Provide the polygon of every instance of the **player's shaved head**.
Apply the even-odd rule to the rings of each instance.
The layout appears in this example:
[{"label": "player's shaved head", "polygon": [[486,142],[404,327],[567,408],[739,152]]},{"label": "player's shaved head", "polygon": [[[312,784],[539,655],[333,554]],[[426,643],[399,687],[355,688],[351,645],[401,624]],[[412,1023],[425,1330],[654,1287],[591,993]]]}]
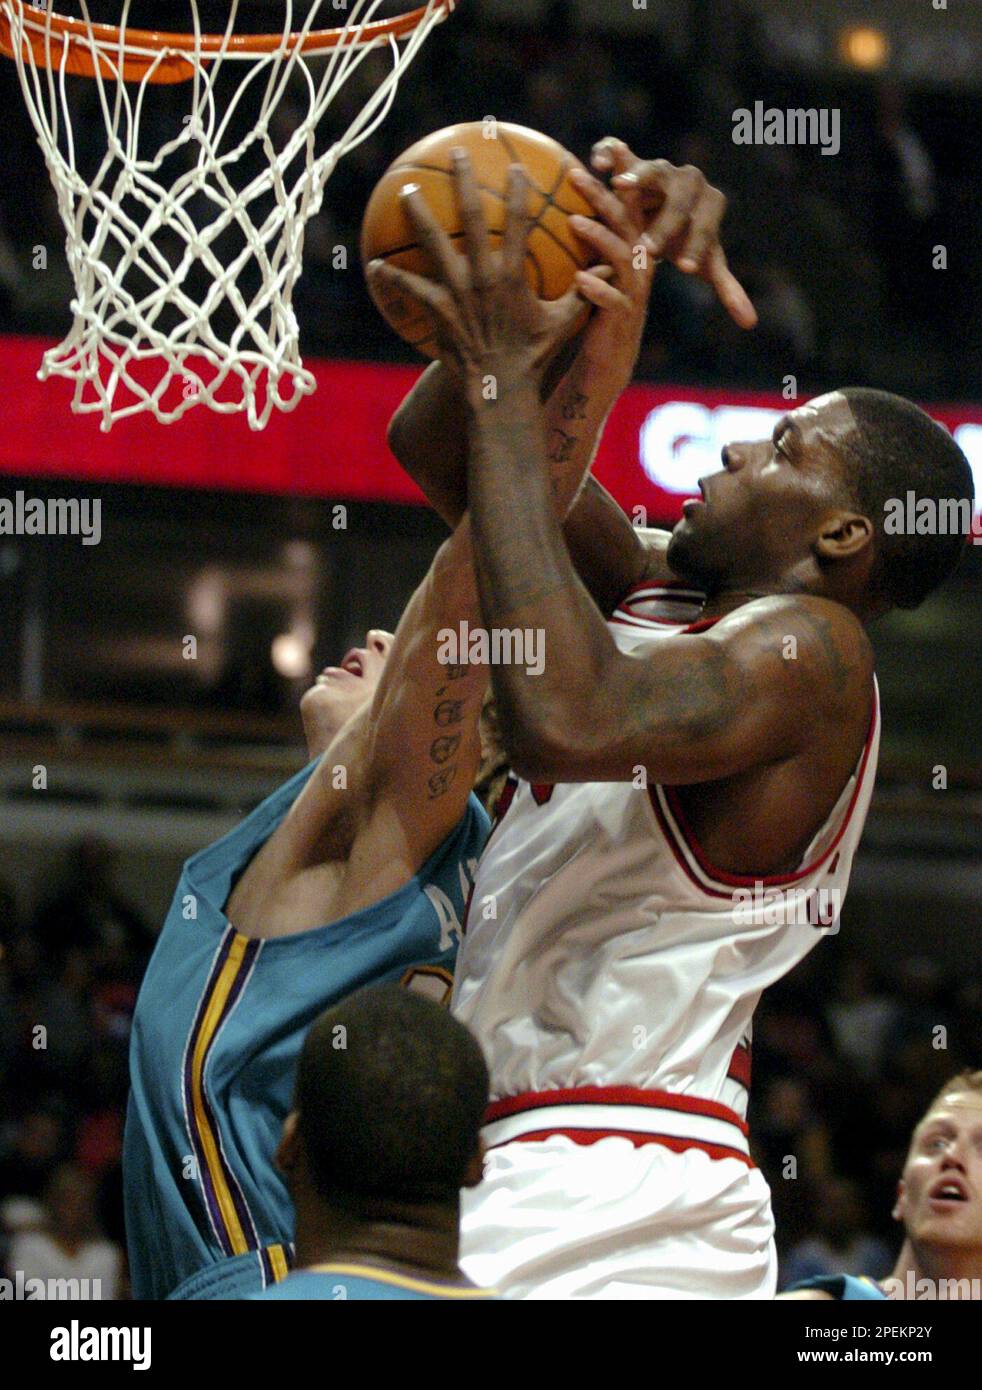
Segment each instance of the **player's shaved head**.
[{"label": "player's shaved head", "polygon": [[[851,387],[820,396],[780,418],[770,439],[729,443],[722,451],[723,470],[699,481],[703,500],[689,499],[666,554],[673,569],[712,595],[727,591],[748,593],[807,592],[845,603],[866,619],[894,607],[914,608],[951,573],[962,551],[971,522],[974,488],[969,462],[948,431],[910,401],[883,391]],[[911,500],[917,515],[909,516]]]},{"label": "player's shaved head", "polygon": [[479,1135],[488,1098],[489,1077],[481,1049],[471,1033],[443,1007],[394,984],[360,990],[320,1016],[307,1035],[298,1067],[296,1098],[298,1133],[317,1194],[326,1201],[348,1206],[373,1199],[406,1203],[455,1202],[479,1148]]},{"label": "player's shaved head", "polygon": [[909,492],[919,501],[928,500],[940,516],[943,503],[963,508],[969,518],[974,495],[972,472],[964,453],[947,430],[910,401],[887,392],[864,388],[847,388],[841,392],[852,411],[857,427],[839,443],[847,465],[847,481],[852,500],[874,522],[876,558],[869,582],[876,598],[903,609],[914,608],[951,573],[964,549],[965,533],[956,529],[947,534],[891,534],[885,524],[891,500],[905,501]]}]

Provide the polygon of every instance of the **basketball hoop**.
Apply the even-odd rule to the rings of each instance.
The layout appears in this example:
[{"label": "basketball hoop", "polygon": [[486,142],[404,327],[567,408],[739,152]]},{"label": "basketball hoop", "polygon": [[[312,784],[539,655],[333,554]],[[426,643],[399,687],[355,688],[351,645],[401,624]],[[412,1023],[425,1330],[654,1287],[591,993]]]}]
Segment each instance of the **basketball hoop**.
[{"label": "basketball hoop", "polygon": [[[122,0],[119,26],[92,23],[87,0],[77,0],[81,18],[70,18],[21,0],[0,0],[0,52],[13,59],[57,196],[75,288],[73,329],[59,346],[45,353],[38,376],[60,375],[74,382],[73,412],[99,414],[104,432],[117,420],[146,411],[169,424],[198,404],[223,414],[245,412],[251,429],[264,429],[274,408],[288,412],[316,388],[313,376],[302,364],[292,297],[301,274],[305,226],[320,209],[327,180],[342,156],[373,134],[392,106],[400,78],[435,25],[450,15],[457,0],[432,0],[391,20],[375,19],[383,0],[350,0],[351,14],[343,28],[313,29],[329,0],[312,0],[304,23],[294,30],[294,0],[285,0],[282,34],[235,34],[240,0],[231,0],[223,34],[201,33],[197,0],[189,0],[193,33],[175,34],[128,28],[131,0]],[[322,116],[367,55],[380,46],[389,50],[393,65],[340,137],[318,156],[313,139]],[[67,78],[90,77],[96,85],[108,145],[93,179],[78,170]],[[148,148],[148,92],[182,83],[190,84],[181,132]],[[275,148],[269,129],[286,97],[304,99],[280,150]],[[250,87],[260,101],[256,121],[243,139],[231,133],[235,111]],[[243,66],[224,112],[216,84],[232,62]],[[233,232],[242,246],[226,265],[216,240]],[[262,170],[236,178],[246,156],[262,160]],[[230,331],[219,331],[214,320],[220,307],[235,321]],[[147,381],[147,362],[160,364],[159,380]],[[259,274],[258,286],[243,293],[244,280]],[[191,293],[189,277],[206,287]],[[162,166],[184,164],[175,176]]]}]

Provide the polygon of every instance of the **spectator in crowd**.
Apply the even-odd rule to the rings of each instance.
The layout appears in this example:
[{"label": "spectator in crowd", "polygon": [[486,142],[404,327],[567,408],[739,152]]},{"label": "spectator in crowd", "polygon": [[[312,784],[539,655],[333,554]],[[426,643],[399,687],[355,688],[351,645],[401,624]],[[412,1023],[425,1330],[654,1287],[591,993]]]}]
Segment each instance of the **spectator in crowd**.
[{"label": "spectator in crowd", "polygon": [[65,1155],[66,1137],[64,1121],[54,1106],[47,1108],[38,1107],[28,1112],[15,1124],[12,1138],[0,1158],[0,1198],[15,1197],[40,1198],[55,1164]]},{"label": "spectator in crowd", "polygon": [[837,984],[826,1010],[826,1015],[837,1049],[861,1078],[870,1081],[882,1072],[886,1036],[897,1020],[898,1005],[876,985],[870,964],[858,954],[850,953],[843,962]]},{"label": "spectator in crowd", "polygon": [[13,1279],[40,1280],[45,1283],[48,1297],[67,1299],[86,1298],[112,1300],[120,1295],[123,1254],[99,1233],[95,1213],[95,1189],[91,1179],[77,1166],[66,1164],[56,1170],[45,1192],[46,1224],[42,1229],[16,1235],[10,1244],[7,1259],[7,1277]]}]

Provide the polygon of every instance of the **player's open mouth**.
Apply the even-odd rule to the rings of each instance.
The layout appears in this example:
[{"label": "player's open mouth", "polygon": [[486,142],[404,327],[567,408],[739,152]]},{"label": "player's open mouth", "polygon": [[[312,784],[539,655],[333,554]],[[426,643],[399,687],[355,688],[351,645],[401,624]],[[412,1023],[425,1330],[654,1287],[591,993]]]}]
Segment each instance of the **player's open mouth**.
[{"label": "player's open mouth", "polygon": [[698,484],[700,492],[700,497],[689,497],[683,504],[682,511],[684,516],[687,516],[696,510],[706,505],[705,488],[701,479]]},{"label": "player's open mouth", "polygon": [[929,1201],[933,1204],[948,1205],[958,1203],[966,1203],[969,1199],[967,1189],[960,1179],[946,1178],[935,1184],[928,1194]]},{"label": "player's open mouth", "polygon": [[353,649],[345,657],[340,666],[326,666],[316,679],[316,685],[325,684],[331,679],[341,675],[361,678],[365,675],[363,660],[360,654]]}]

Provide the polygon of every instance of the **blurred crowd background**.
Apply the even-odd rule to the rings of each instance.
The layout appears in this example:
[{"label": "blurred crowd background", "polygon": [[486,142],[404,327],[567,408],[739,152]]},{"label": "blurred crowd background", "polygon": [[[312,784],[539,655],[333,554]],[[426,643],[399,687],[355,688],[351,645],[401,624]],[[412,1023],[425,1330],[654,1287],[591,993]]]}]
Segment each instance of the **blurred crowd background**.
[{"label": "blurred crowd background", "polygon": [[[938,401],[982,399],[982,239],[976,234],[982,212],[982,106],[977,85],[946,81],[943,70],[913,80],[895,65],[795,67],[765,21],[782,7],[707,0],[673,6],[684,24],[664,27],[665,7],[652,3],[652,31],[610,32],[597,7],[552,2],[522,7],[468,1],[422,52],[384,126],[334,172],[324,212],[310,228],[297,308],[308,353],[382,360],[404,357],[402,344],[380,328],[357,273],[337,273],[333,249],[346,246],[354,265],[361,213],[381,170],[411,141],[454,120],[496,117],[544,129],[585,159],[597,137],[617,133],[640,154],[697,164],[731,199],[725,234],[731,262],[760,309],[760,331],[746,338],[714,306],[704,285],[668,270],[659,276],[638,374],[651,380],[772,389],[791,371],[803,392],[851,380]],[[886,720],[915,699],[905,747],[889,747],[859,882],[840,931],[762,1001],[755,1028],[750,1133],[774,1194],[783,1281],[818,1271],[887,1274],[899,1240],[889,1212],[911,1129],[942,1082],[962,1066],[982,1066],[982,962],[979,945],[980,766],[951,730],[973,726],[979,691],[978,564],[925,619],[906,618],[882,640]],[[0,847],[0,1256],[6,1269],[103,1280],[103,1297],[126,1296],[119,1162],[127,1083],[127,1041],[137,990],[180,861],[198,832],[175,833],[151,896],[120,885],[146,857],[124,826],[113,842],[73,832],[104,794],[94,780],[65,812],[54,853],[44,854],[25,820]],[[160,503],[151,489],[103,490],[117,508],[116,559],[94,606],[121,621],[136,593],[146,625],[171,613],[178,634],[193,575],[184,553],[208,557],[215,573],[288,543],[301,570],[321,521],[314,505],[177,496]],[[203,734],[175,711],[198,699],[238,714],[238,747],[221,755],[256,774],[231,792],[223,814],[241,813],[301,760],[293,683],[253,656],[260,588],[256,580],[225,636],[228,664],[210,691],[178,690],[173,672],[127,686],[144,747],[130,726],[84,737],[118,741],[110,769],[170,764],[176,782]],[[0,148],[0,332],[62,334],[69,295],[57,209],[9,63],[0,62],[5,129]],[[440,529],[418,512],[380,507],[356,509],[342,550],[319,553],[316,582],[335,592],[318,618],[318,648],[340,649],[372,620],[390,626],[424,568]],[[0,556],[5,586],[25,574],[24,613],[39,612],[56,643],[48,683],[65,702],[121,681],[119,667],[84,668],[67,632],[87,583],[54,554],[42,579]],[[760,100],[767,106],[830,106],[842,109],[841,152],[832,159],[814,148],[749,147],[734,158],[732,111]],[[42,737],[52,757],[100,759],[79,737],[82,720],[32,707],[30,729],[2,679],[0,721],[17,728],[23,762],[38,757]],[[355,112],[385,63],[371,59],[343,95],[329,131]],[[934,762],[945,763],[952,793],[942,812],[926,790]],[[174,786],[145,793],[162,816],[178,805]],[[209,809],[201,780],[179,809],[188,816]],[[47,276],[31,271],[31,249],[40,243],[53,249]],[[933,270],[931,248],[949,247],[949,271]],[[959,756],[931,755],[930,738],[947,738]],[[150,745],[148,709],[171,742]],[[20,623],[15,601],[0,593],[0,615]],[[791,33],[801,6],[783,7]],[[218,763],[197,762],[203,781]]]}]

